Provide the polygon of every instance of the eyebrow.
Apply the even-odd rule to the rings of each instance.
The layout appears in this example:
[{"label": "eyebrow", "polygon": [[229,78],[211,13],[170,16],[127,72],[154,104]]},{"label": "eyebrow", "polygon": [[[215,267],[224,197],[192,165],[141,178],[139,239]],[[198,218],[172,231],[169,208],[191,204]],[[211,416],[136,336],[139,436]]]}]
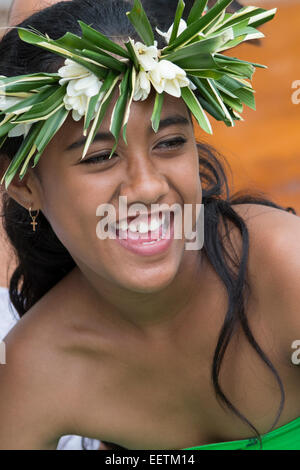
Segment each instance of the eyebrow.
[{"label": "eyebrow", "polygon": [[[170,116],[160,121],[159,127],[159,131],[171,126],[176,125],[182,125],[186,126],[192,124],[190,120],[185,117],[181,115],[173,115],[175,116]],[[94,142],[106,140],[114,140],[114,137],[111,132],[98,132],[94,138]],[[80,148],[84,145],[86,141],[86,136],[73,143],[65,149],[68,151]],[[152,126],[150,125],[147,132],[152,133],[153,131]]]}]

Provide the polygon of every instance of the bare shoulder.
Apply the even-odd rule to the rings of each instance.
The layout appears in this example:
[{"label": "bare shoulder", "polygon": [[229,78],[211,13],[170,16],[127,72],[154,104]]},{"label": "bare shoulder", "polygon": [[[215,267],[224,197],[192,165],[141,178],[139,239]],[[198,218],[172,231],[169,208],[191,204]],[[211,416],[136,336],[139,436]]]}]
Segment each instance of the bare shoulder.
[{"label": "bare shoulder", "polygon": [[56,449],[59,438],[63,435],[71,434],[71,416],[69,412],[71,399],[70,391],[72,387],[67,379],[70,375],[68,356],[64,354],[57,334],[55,337],[52,325],[46,318],[45,312],[40,313],[38,307],[27,312],[4,338],[6,353],[6,364],[0,365],[0,414],[1,418],[0,437],[0,449],[15,449],[52,450]]},{"label": "bare shoulder", "polygon": [[[247,204],[235,204],[231,206],[232,208],[241,219],[244,224],[239,223],[236,225],[231,221],[229,227],[229,238],[222,222],[221,231],[226,248],[232,247],[237,254],[241,256],[247,245],[249,249],[248,260],[248,273],[253,282],[251,287],[255,287],[255,278],[259,279],[259,283],[257,287],[261,286],[265,276],[266,283],[272,273],[272,282],[274,279],[271,268],[283,251],[284,245],[281,238],[290,239],[295,231],[299,230],[300,218],[286,211],[272,207],[260,204]],[[277,249],[280,243],[280,250]]]},{"label": "bare shoulder", "polygon": [[[85,425],[86,418],[91,412],[91,395],[95,395],[94,378],[102,375],[101,360],[101,337],[95,332],[88,313],[89,307],[78,291],[77,279],[70,273],[45,294],[17,323],[4,339],[6,346],[6,363],[0,370],[0,413],[1,421],[13,430],[7,435],[1,426],[0,433],[0,449],[56,449],[60,437],[64,435],[89,436],[89,427]],[[101,418],[97,424],[97,431],[101,436]]]},{"label": "bare shoulder", "polygon": [[[296,285],[300,278],[294,277],[300,267],[299,249],[300,231],[300,217],[292,213],[275,208],[267,206],[255,204],[240,204],[233,206],[234,210],[242,217],[248,228],[249,240],[249,247],[251,252],[250,261],[251,263],[251,256],[259,265],[259,271],[264,273],[267,281],[275,287],[285,279]],[[237,236],[236,230],[234,236]]]},{"label": "bare shoulder", "polygon": [[[252,282],[252,286],[260,297],[260,302],[264,307],[266,319],[277,325],[278,337],[290,348],[291,340],[295,335],[300,337],[300,217],[292,213],[263,205],[249,204],[240,204],[233,207],[243,219],[247,225],[249,236],[249,272]],[[235,229],[235,240],[239,239]]]}]

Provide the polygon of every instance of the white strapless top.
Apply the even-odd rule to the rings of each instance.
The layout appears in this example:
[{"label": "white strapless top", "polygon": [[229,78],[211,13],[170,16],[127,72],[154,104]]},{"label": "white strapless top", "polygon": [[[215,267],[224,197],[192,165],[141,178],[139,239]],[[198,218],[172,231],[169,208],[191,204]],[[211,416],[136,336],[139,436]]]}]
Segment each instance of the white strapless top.
[{"label": "white strapless top", "polygon": [[[0,341],[4,338],[17,322],[20,318],[16,310],[12,304],[10,300],[9,295],[8,288],[4,287],[0,287]],[[58,442],[57,450],[83,450],[82,443],[82,436],[74,435],[65,435],[60,438]],[[100,443],[102,441],[96,440],[98,439],[85,438],[84,446],[89,450],[95,450],[99,449]]]}]

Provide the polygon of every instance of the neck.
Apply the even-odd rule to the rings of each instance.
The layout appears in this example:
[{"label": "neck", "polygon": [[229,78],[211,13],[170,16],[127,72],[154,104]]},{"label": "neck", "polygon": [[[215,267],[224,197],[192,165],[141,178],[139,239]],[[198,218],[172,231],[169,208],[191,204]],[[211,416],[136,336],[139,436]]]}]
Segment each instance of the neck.
[{"label": "neck", "polygon": [[152,293],[143,293],[131,291],[114,284],[90,271],[85,267],[76,267],[74,271],[79,278],[82,291],[87,293],[88,305],[92,305],[95,311],[99,311],[115,324],[121,327],[130,327],[148,337],[160,337],[171,336],[187,322],[187,315],[194,310],[195,302],[199,295],[204,278],[203,251],[185,251],[179,270],[170,284],[158,292]]}]

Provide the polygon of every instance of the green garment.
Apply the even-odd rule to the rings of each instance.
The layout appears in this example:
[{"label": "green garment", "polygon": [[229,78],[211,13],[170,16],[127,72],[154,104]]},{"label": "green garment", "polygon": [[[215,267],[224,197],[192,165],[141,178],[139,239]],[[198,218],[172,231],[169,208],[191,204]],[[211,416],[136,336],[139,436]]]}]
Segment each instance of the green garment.
[{"label": "green garment", "polygon": [[[272,431],[261,436],[262,442],[262,450],[300,450],[300,415],[298,418]],[[246,439],[203,445],[182,449],[183,450],[260,450],[260,445],[259,441],[256,437],[252,439]]]}]

